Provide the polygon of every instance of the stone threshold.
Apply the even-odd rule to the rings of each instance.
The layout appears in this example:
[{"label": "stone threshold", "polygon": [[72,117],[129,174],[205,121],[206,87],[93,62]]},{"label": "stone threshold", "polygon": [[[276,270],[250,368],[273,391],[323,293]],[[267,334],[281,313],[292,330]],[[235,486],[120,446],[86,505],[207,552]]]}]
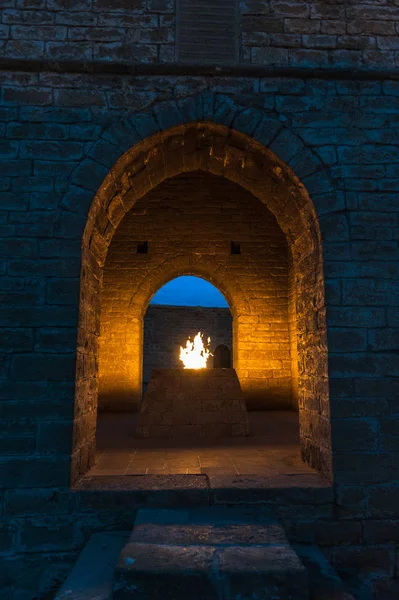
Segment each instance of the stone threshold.
[{"label": "stone threshold", "polygon": [[211,65],[179,63],[136,63],[71,60],[52,61],[47,59],[22,59],[5,57],[0,59],[0,71],[41,72],[72,73],[88,73],[102,75],[155,76],[192,76],[221,77],[225,76],[236,77],[252,77],[271,78],[280,77],[314,79],[349,80],[399,80],[399,69],[363,69],[332,67],[317,68],[307,67],[272,67],[259,65],[239,64]]},{"label": "stone threshold", "polygon": [[73,487],[71,491],[80,507],[99,503],[104,509],[116,506],[159,507],[224,505],[245,504],[267,504],[276,502],[287,505],[316,505],[332,503],[334,497],[333,486],[322,478],[318,473],[306,474],[263,476],[252,475],[156,475],[94,476],[81,478]]}]

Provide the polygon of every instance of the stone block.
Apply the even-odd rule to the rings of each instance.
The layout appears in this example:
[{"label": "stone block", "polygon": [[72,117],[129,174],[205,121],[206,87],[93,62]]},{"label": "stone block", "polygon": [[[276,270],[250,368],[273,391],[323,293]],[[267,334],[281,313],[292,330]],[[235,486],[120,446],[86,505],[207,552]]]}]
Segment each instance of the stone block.
[{"label": "stone block", "polygon": [[317,472],[305,475],[291,476],[274,476],[270,477],[262,476],[209,476],[209,483],[212,494],[212,503],[217,504],[239,505],[244,504],[268,504],[276,501],[280,505],[289,506],[291,511],[294,505],[301,506],[301,511],[304,506],[311,505],[311,511],[314,515],[314,505],[325,505],[329,507],[333,500],[333,489]]},{"label": "stone block", "polygon": [[49,304],[64,305],[75,306],[79,302],[80,284],[79,280],[69,279],[64,279],[60,280],[52,280],[47,285],[47,293],[46,297]]},{"label": "stone block", "polygon": [[215,552],[215,548],[204,546],[183,547],[170,545],[165,546],[141,543],[131,543],[126,545],[119,557],[116,569],[113,591],[113,599],[118,600],[141,598],[139,600],[173,600],[180,597],[184,598],[218,600],[218,594],[210,579],[209,575],[212,571],[212,562]]},{"label": "stone block", "polygon": [[18,141],[2,140],[0,143],[0,156],[1,158],[10,159],[16,158],[18,153],[19,143]]},{"label": "stone block", "polygon": [[26,455],[24,456],[32,455],[35,451],[36,445],[36,441],[34,436],[9,435],[9,436],[0,438],[0,452],[5,456],[10,455],[17,456]]},{"label": "stone block", "polygon": [[[96,478],[87,478],[82,480],[76,485],[77,503],[80,512],[99,512],[104,511],[108,512],[116,506],[123,506],[130,512],[132,506],[155,508],[163,508],[209,506],[209,492],[206,475],[153,475],[149,477],[145,475],[137,475],[133,476],[102,476],[100,481]],[[103,492],[119,492],[103,494]]]},{"label": "stone block", "polygon": [[33,329],[23,328],[11,329],[3,329],[0,344],[0,352],[27,352],[32,350],[34,342],[33,337]]},{"label": "stone block", "polygon": [[233,99],[226,95],[220,94],[216,94],[215,99],[214,106],[214,110],[212,120],[216,123],[230,127],[239,108]]},{"label": "stone block", "polygon": [[[153,369],[140,412],[136,434],[140,437],[222,437],[249,434],[249,422],[244,399],[237,377],[233,369]],[[158,424],[154,423],[153,415],[159,415]],[[166,419],[161,418],[165,413]],[[238,426],[233,430],[232,425]]]},{"label": "stone block", "polygon": [[393,547],[386,545],[377,545],[373,546],[344,546],[334,547],[331,554],[331,559],[333,564],[339,572],[366,574],[371,577],[392,576],[394,569],[394,552]]},{"label": "stone block", "polygon": [[58,550],[62,539],[62,546],[64,550],[68,550],[72,548],[78,548],[83,541],[82,535],[76,531],[74,518],[70,516],[58,515],[50,516],[37,516],[33,518],[27,518],[21,519],[19,533],[19,551],[47,551],[49,552]]},{"label": "stone block", "polygon": [[[289,130],[284,128],[270,144],[270,149],[282,160],[289,163],[292,158],[300,152],[304,150],[303,141]],[[327,189],[322,191],[328,191]]]},{"label": "stone block", "polygon": [[336,452],[334,457],[335,463],[335,478],[338,485],[357,485],[389,484],[392,479],[392,472],[398,456],[394,453],[382,452],[377,453],[367,452]]},{"label": "stone block", "polygon": [[238,113],[235,117],[232,123],[232,128],[245,134],[251,137],[257,128],[263,116],[263,113],[252,108],[250,108]]},{"label": "stone block", "polygon": [[352,307],[329,307],[327,313],[327,322],[328,326],[343,327],[384,327],[386,324],[386,314],[384,308],[372,307],[356,307],[356,309]]},{"label": "stone block", "polygon": [[0,552],[5,553],[11,552],[15,547],[15,543],[17,539],[18,532],[16,526],[11,524],[3,524],[3,522],[0,526]]},{"label": "stone block", "polygon": [[354,419],[331,419],[333,447],[337,451],[359,451],[364,450],[366,451],[377,450],[378,446],[378,431],[377,420],[369,418],[365,419],[356,418]]},{"label": "stone block", "polygon": [[103,165],[91,159],[84,159],[74,171],[71,178],[72,183],[83,188],[96,192],[102,182],[108,174],[109,168],[104,167]]},{"label": "stone block", "polygon": [[399,500],[399,486],[395,484],[391,484],[387,485],[373,486],[369,488],[367,505],[368,513],[373,517],[377,519],[384,518],[395,518],[397,514],[397,508]]},{"label": "stone block", "polygon": [[349,226],[347,217],[344,215],[326,215],[320,218],[320,225],[323,239],[326,241],[344,241],[349,239]]},{"label": "stone block", "polygon": [[21,147],[20,154],[21,158],[45,159],[56,160],[61,160],[81,159],[83,154],[83,145],[81,142],[73,141],[58,141],[26,140],[21,141]]},{"label": "stone block", "polygon": [[306,600],[308,596],[308,588],[307,573],[305,568],[291,547],[287,545],[243,548],[238,546],[223,548],[219,556],[219,569],[220,575],[225,581],[226,588],[229,590],[230,598],[240,598],[248,600],[255,594],[262,600],[266,600],[274,595],[280,598],[294,598],[298,600]]},{"label": "stone block", "polygon": [[70,502],[69,495],[69,490],[65,488],[39,488],[37,489],[15,490],[7,490],[4,497],[4,514],[8,516],[28,516],[58,514],[68,514]]},{"label": "stone block", "polygon": [[355,329],[330,327],[328,333],[329,348],[331,352],[362,351],[367,350],[367,342],[368,330],[364,328]]},{"label": "stone block", "polygon": [[[48,239],[48,240],[39,240],[39,255],[43,258],[68,257],[73,258],[80,257],[81,251],[78,244],[73,240],[64,240]],[[74,283],[79,285],[79,280],[77,279],[71,281],[71,287]]]},{"label": "stone block", "polygon": [[173,13],[174,9],[174,0],[147,0],[147,8],[149,12],[159,13],[163,14],[168,13]]},{"label": "stone block", "polygon": [[67,454],[71,451],[73,429],[71,421],[66,422],[48,423],[40,423],[38,427],[37,440],[37,451],[42,454]]},{"label": "stone block", "polygon": [[399,542],[399,521],[392,519],[368,519],[363,522],[363,536],[365,544],[374,544],[397,543]]},{"label": "stone block", "polygon": [[63,457],[41,457],[37,456],[33,457],[19,458],[12,457],[8,458],[3,458],[0,462],[0,482],[7,481],[7,485],[11,488],[33,488],[34,486],[45,487],[67,486],[69,484],[70,466],[70,457],[67,455]]},{"label": "stone block", "polygon": [[[12,362],[10,376],[16,381],[39,381],[44,379],[48,379],[54,381],[62,381],[74,378],[75,372],[75,355],[52,355],[50,359],[48,354],[41,355],[37,353],[33,354],[15,354]],[[51,367],[49,371],[49,359],[51,364]]]},{"label": "stone block", "polygon": [[166,130],[177,125],[180,125],[181,121],[181,114],[176,102],[168,101],[156,104],[154,108],[154,113],[159,125],[161,130]]},{"label": "stone block", "polygon": [[31,40],[9,40],[7,43],[7,55],[9,58],[28,59],[32,59],[34,58],[38,59],[44,57],[45,48],[45,44],[43,41]]},{"label": "stone block", "polygon": [[138,542],[159,544],[188,545],[232,545],[239,544],[243,546],[277,544],[286,544],[287,540],[283,529],[268,508],[229,508],[212,506],[203,508],[195,508],[183,510],[157,509],[142,509],[138,511],[133,531],[130,538],[130,542]]},{"label": "stone block", "polygon": [[111,143],[110,144],[107,140],[99,139],[88,154],[90,158],[99,163],[110,169],[113,165],[120,157],[122,153],[120,148]]},{"label": "stone block", "polygon": [[67,41],[51,41],[46,43],[45,53],[48,58],[55,60],[92,59],[93,57],[93,42],[70,43]]}]

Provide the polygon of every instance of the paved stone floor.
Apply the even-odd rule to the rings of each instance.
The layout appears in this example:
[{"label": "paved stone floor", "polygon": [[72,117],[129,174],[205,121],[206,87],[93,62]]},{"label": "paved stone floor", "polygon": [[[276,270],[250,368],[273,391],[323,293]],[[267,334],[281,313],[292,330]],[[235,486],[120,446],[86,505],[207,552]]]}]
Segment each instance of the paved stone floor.
[{"label": "paved stone floor", "polygon": [[314,473],[312,469],[301,461],[299,448],[298,413],[286,411],[250,412],[253,436],[247,437],[228,438],[217,440],[200,440],[134,439],[134,432],[138,414],[129,416],[121,413],[104,413],[99,415],[97,431],[97,454],[95,464],[87,476],[107,475],[175,474],[236,475],[294,475]]}]

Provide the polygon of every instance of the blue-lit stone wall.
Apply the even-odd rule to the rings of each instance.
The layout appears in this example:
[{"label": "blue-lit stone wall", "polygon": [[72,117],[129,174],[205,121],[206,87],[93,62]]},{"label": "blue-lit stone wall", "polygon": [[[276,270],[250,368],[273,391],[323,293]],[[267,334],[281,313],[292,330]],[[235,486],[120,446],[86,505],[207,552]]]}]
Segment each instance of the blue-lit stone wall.
[{"label": "blue-lit stone wall", "polygon": [[[121,75],[117,69],[95,74],[82,68],[33,62],[37,60],[75,60],[134,61],[142,64],[165,63],[175,60],[174,3],[168,0],[135,0],[68,2],[60,0],[6,0],[1,16],[0,47],[4,63],[1,73],[0,138],[0,427],[0,592],[6,599],[32,600],[55,588],[65,576],[87,537],[95,530],[129,528],[135,508],[103,503],[99,495],[87,501],[70,491],[70,475],[78,324],[82,237],[91,203],[110,168],[129,147],[161,130],[191,121],[213,121],[261,140],[299,176],[315,205],[322,235],[329,365],[329,417],[332,427],[334,500],[305,508],[289,531],[292,538],[304,539],[309,532],[338,568],[363,572],[371,589],[398,597],[399,517],[399,311],[399,82],[392,72],[397,66],[399,9],[395,2],[285,2],[242,0],[240,11],[241,42],[240,61],[233,73],[196,74],[195,70]],[[248,66],[292,68],[289,74],[244,70]],[[340,76],[338,69],[363,69],[362,77],[347,71]]]}]

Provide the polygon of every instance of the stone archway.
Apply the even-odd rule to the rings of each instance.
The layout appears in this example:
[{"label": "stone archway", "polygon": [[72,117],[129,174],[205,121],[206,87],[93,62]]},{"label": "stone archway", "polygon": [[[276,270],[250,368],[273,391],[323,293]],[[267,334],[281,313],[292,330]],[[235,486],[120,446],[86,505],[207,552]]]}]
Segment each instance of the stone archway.
[{"label": "stone archway", "polygon": [[[100,296],[103,269],[109,245],[119,224],[136,202],[162,181],[188,171],[205,171],[237,183],[264,203],[275,217],[288,242],[291,259],[290,301],[289,305],[293,380],[300,416],[301,446],[303,459],[330,479],[332,470],[329,410],[326,332],[321,239],[317,216],[307,191],[292,170],[270,150],[260,143],[235,130],[210,122],[196,122],[170,128],[138,143],[124,154],[116,163],[99,188],[90,210],[83,239],[79,338],[78,343],[75,418],[72,465],[72,481],[84,473],[93,461],[93,449],[95,444]],[[318,168],[304,166],[304,173],[316,173],[309,187],[316,190],[320,184]],[[283,135],[280,140],[288,148],[293,141]],[[267,120],[260,123],[263,128],[268,126]]]},{"label": "stone archway", "polygon": [[[141,400],[141,384],[140,380],[143,332],[141,312],[147,301],[146,294],[162,286],[166,276],[180,268],[184,273],[201,274],[216,285],[228,298],[233,315],[235,344],[235,366],[249,410],[263,410],[291,408],[292,402],[288,312],[288,243],[271,212],[254,196],[236,183],[203,171],[191,171],[166,180],[137,201],[118,228],[109,247],[104,270],[101,317],[100,356],[100,407],[109,410],[136,410]],[[148,252],[140,253],[142,235]],[[238,237],[242,242],[231,242]]]}]

